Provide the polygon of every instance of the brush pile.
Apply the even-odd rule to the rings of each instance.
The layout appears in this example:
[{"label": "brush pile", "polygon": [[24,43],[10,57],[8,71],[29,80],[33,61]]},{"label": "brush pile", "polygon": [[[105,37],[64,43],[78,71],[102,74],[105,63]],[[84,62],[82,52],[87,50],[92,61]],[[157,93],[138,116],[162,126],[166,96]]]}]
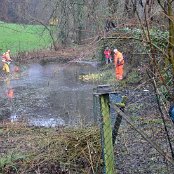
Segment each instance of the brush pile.
[{"label": "brush pile", "polygon": [[46,128],[28,127],[24,124],[14,123],[6,124],[0,124],[0,137],[1,135],[0,143],[1,147],[0,154],[0,173],[7,174],[69,174],[97,173],[101,173],[102,163],[101,157],[100,136],[98,128],[94,127],[93,128],[89,127],[81,129],[71,128]]}]

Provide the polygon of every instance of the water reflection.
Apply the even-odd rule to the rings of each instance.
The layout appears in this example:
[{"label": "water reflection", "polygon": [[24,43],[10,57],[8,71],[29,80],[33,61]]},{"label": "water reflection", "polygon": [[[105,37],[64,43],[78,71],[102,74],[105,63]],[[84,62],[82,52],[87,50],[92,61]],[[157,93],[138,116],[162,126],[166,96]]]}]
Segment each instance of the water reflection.
[{"label": "water reflection", "polygon": [[51,64],[45,65],[35,64],[29,65],[25,72],[24,71],[25,76],[22,76],[18,79],[6,80],[6,89],[8,89],[8,98],[11,103],[11,114],[10,118],[12,122],[19,120],[26,120],[31,125],[41,126],[45,126],[66,125],[89,124],[93,122],[92,112],[92,108],[93,103],[92,98],[92,94],[94,85],[85,83],[79,80],[79,74],[85,74],[92,73],[97,71],[97,67],[89,65],[72,64],[69,65],[65,64]]},{"label": "water reflection", "polygon": [[65,125],[65,123],[63,119],[59,118],[38,118],[40,119],[36,118],[30,118],[30,120],[28,122],[29,125],[34,126],[32,125],[37,126],[35,125],[42,127],[55,127],[59,125],[60,126]]},{"label": "water reflection", "polygon": [[5,82],[6,90],[6,95],[8,99],[8,100],[12,102],[12,100],[14,97],[14,90],[11,85],[10,80],[10,78],[8,77],[3,81]]},{"label": "water reflection", "polygon": [[9,88],[7,92],[7,96],[10,101],[12,102],[12,100],[14,97],[14,89],[13,88]]}]

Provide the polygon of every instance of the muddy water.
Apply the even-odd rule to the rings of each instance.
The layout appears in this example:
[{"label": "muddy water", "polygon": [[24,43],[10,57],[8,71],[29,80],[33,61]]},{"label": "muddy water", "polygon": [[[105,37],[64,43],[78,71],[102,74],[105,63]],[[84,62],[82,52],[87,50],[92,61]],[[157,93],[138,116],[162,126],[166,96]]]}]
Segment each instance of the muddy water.
[{"label": "muddy water", "polygon": [[[0,94],[1,104],[1,113],[5,113],[10,121],[26,121],[29,125],[53,127],[57,125],[71,125],[88,124],[93,123],[93,98],[92,94],[94,86],[94,84],[85,83],[79,80],[79,75],[92,73],[97,71],[97,68],[95,64],[87,64],[84,62],[80,64],[75,63],[63,64],[48,64],[44,65],[36,64],[27,65],[24,72],[22,74],[18,79],[10,78],[1,84]],[[12,90],[11,97],[8,96],[9,90]]]}]

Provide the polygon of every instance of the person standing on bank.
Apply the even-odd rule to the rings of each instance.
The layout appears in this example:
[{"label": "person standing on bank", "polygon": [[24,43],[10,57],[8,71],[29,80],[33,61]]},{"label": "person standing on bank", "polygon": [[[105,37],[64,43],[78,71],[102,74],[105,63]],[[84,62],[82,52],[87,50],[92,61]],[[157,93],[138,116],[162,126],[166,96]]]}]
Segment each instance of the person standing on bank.
[{"label": "person standing on bank", "polygon": [[118,80],[122,80],[123,78],[124,69],[123,71],[124,64],[124,61],[123,54],[116,49],[114,49],[114,61],[115,69],[116,79]]},{"label": "person standing on bank", "polygon": [[3,68],[3,72],[4,70],[8,75],[10,73],[10,69],[9,64],[11,63],[12,59],[10,57],[10,50],[7,51],[7,52],[2,55]]},{"label": "person standing on bank", "polygon": [[112,60],[111,51],[108,46],[107,48],[106,46],[106,50],[105,48],[104,52],[106,64],[111,63],[112,63]]},{"label": "person standing on bank", "polygon": [[6,60],[7,62],[11,62],[12,60],[10,57],[10,50],[7,50],[5,54]]}]

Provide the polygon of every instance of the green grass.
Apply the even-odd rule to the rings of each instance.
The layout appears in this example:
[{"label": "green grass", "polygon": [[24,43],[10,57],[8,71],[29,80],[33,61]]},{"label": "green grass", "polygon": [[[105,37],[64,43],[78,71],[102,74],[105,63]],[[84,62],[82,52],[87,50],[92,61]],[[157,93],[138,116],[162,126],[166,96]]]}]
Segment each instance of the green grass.
[{"label": "green grass", "polygon": [[25,156],[17,153],[12,152],[7,155],[4,155],[4,156],[0,158],[0,174],[1,174],[1,173],[3,170],[3,168],[8,166],[9,167],[14,171],[17,172],[17,169],[15,165],[15,162],[21,160],[21,162],[24,158],[25,160]]},{"label": "green grass", "polygon": [[12,55],[18,52],[28,51],[32,51],[44,48],[46,48],[51,45],[51,40],[47,30],[44,30],[44,27],[39,25],[26,25],[18,24],[6,23],[0,22],[0,52],[1,54],[7,50],[10,49]]}]

